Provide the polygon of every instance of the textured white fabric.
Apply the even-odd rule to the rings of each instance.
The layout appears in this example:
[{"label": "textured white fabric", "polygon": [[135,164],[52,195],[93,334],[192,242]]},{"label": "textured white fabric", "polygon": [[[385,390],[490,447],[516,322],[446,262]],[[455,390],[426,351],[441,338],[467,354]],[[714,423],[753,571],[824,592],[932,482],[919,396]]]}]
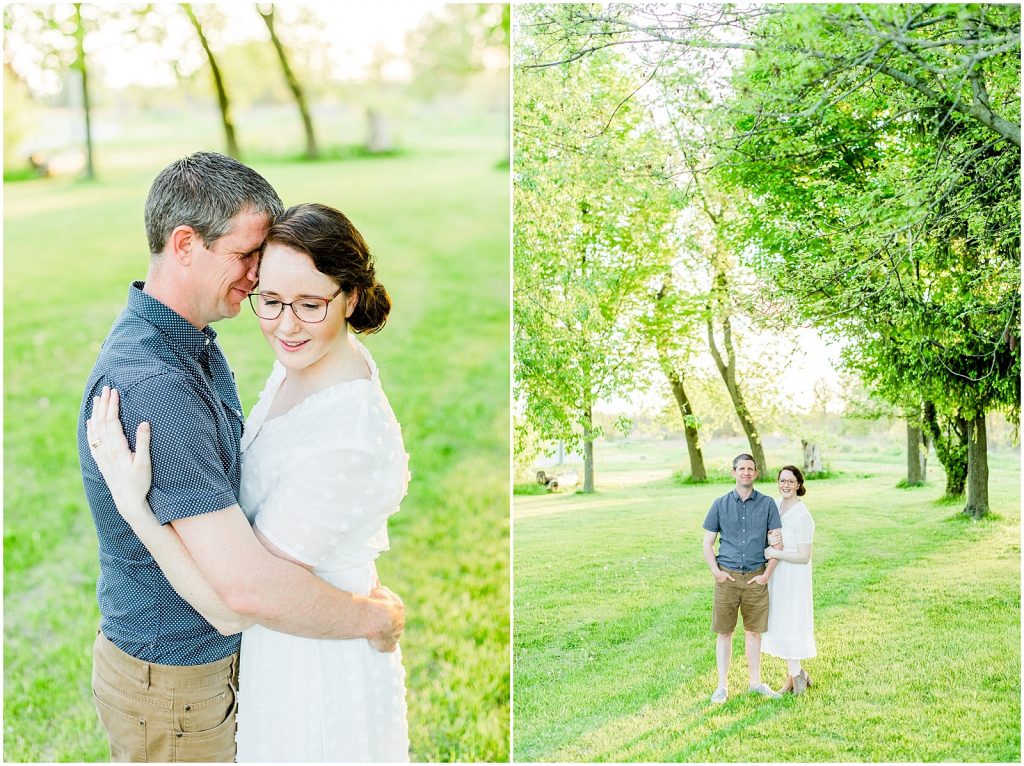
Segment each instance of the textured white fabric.
[{"label": "textured white fabric", "polygon": [[[340,383],[311,396],[281,416],[266,421],[266,415],[286,373],[278,362],[246,424],[243,440],[241,504],[250,519],[270,541],[293,557],[316,567],[316,574],[342,589],[365,596],[377,580],[374,559],[388,547],[386,521],[404,496],[409,476],[400,429],[379,382],[377,369],[364,346],[354,340],[372,372],[371,379]],[[325,762],[408,761],[405,684],[400,652],[378,654],[366,640],[331,641],[297,637],[254,626],[242,634],[237,744],[237,761]]]},{"label": "textured white fabric", "polygon": [[[816,645],[814,636],[813,611],[812,562],[796,564],[780,560],[769,582],[769,611],[768,628],[762,637],[762,652],[787,659],[808,659],[816,656]],[[797,552],[799,543],[813,544],[814,523],[809,511],[802,501],[781,514],[784,551]]]}]

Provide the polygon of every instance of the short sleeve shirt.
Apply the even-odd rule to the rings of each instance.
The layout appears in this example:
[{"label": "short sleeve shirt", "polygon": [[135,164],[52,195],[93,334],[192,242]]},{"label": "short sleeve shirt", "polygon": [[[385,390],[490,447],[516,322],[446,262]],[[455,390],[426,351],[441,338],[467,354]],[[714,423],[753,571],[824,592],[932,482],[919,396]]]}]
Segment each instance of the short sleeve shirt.
[{"label": "short sleeve shirt", "polygon": [[129,290],[128,303],[112,327],[86,384],[78,425],[78,443],[84,487],[98,534],[100,572],[97,587],[102,632],[121,650],[144,661],[173,665],[194,665],[217,661],[239,649],[240,636],[222,636],[175,592],[144,545],[118,513],[106,485],[88,449],[85,422],[91,412],[93,399],[106,384],[119,390],[122,420],[132,450],[137,425],[144,420],[151,424],[152,487],[147,499],[161,524],[237,505],[240,487],[240,444],[242,433],[242,413],[234,379],[211,328],[198,329],[174,311],[142,291],[143,283],[135,282]]},{"label": "short sleeve shirt", "polygon": [[720,543],[717,558],[719,566],[730,570],[746,572],[755,571],[767,563],[763,550],[768,546],[767,537],[768,529],[781,529],[781,519],[773,499],[755,490],[744,502],[734,490],[713,502],[703,524],[703,529],[720,534]]}]

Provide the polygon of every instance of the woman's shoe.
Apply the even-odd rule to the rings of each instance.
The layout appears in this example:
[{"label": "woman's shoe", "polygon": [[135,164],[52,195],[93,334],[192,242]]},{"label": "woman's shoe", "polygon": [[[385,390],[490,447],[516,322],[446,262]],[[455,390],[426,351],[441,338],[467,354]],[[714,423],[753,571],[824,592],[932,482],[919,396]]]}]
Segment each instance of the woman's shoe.
[{"label": "woman's shoe", "polygon": [[784,694],[793,691],[794,685],[794,681],[793,676],[787,675],[786,680],[783,685],[778,691],[779,694]]},{"label": "woman's shoe", "polygon": [[806,670],[801,669],[802,674],[806,682],[807,687],[814,686],[810,676],[807,674]]},{"label": "woman's shoe", "polygon": [[810,678],[802,668],[800,673],[793,677],[793,690],[794,694],[799,695],[805,693],[810,683]]}]

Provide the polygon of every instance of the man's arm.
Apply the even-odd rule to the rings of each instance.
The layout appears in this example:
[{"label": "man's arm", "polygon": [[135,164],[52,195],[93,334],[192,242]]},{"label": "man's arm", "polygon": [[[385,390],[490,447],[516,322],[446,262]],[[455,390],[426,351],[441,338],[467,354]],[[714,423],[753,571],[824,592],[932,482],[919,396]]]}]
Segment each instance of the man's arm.
[{"label": "man's arm", "polygon": [[719,568],[714,549],[714,545],[719,533],[706,530],[703,541],[703,554],[711,572],[717,582],[721,583],[727,580],[736,580],[733,577]]},{"label": "man's arm", "polygon": [[768,560],[766,566],[765,572],[760,575],[749,580],[747,584],[767,584],[778,564],[776,559],[768,555],[767,550],[776,550],[781,551],[783,547],[781,528],[775,529],[768,530],[768,540],[770,544],[773,539],[778,541],[766,548],[765,555]]},{"label": "man's arm", "polygon": [[365,597],[339,590],[300,566],[275,556],[260,543],[239,507],[235,505],[215,512],[174,520],[171,524],[202,575],[231,611],[280,632],[315,638],[340,639],[367,638],[380,650],[393,651],[404,626],[404,607],[400,599],[387,588],[378,588]]}]

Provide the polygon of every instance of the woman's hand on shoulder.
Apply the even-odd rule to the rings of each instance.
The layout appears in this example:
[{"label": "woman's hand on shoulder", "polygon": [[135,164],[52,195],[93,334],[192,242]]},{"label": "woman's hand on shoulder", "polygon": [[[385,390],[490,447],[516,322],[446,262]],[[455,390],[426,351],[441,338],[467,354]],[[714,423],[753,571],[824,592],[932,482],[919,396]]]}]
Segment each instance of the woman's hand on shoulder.
[{"label": "woman's hand on shoulder", "polygon": [[121,514],[125,516],[140,510],[139,506],[145,507],[145,500],[152,483],[152,472],[150,458],[150,426],[147,422],[140,423],[136,432],[136,449],[134,453],[130,450],[119,416],[119,395],[117,390],[104,386],[100,396],[94,397],[92,413],[86,424],[90,452],[104,478]]}]

